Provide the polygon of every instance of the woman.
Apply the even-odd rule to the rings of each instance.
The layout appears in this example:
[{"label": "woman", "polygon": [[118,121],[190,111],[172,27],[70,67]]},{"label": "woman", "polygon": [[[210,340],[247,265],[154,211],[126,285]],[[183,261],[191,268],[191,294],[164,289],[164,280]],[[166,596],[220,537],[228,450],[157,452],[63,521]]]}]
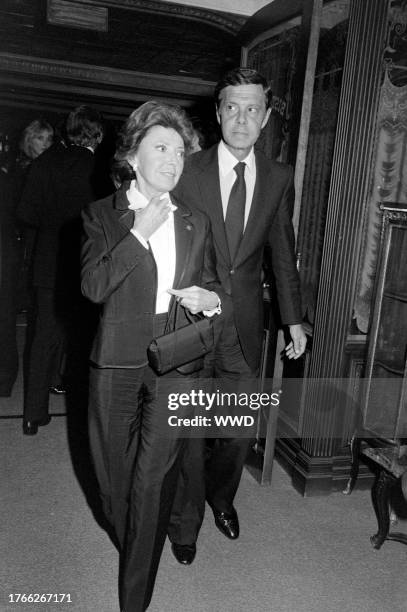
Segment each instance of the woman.
[{"label": "woman", "polygon": [[[53,144],[54,134],[54,129],[45,119],[35,119],[26,126],[21,134],[18,146],[19,150],[15,162],[15,167],[13,171],[14,201],[16,208],[20,202],[26,180],[32,161],[40,155]],[[26,228],[24,228],[24,273],[27,274],[30,263],[34,238],[32,233]],[[20,299],[28,301],[28,296],[24,295]],[[24,281],[28,282],[28,278],[24,277]],[[28,286],[23,289],[29,291]],[[27,304],[21,306],[25,308]]]},{"label": "woman", "polygon": [[[32,121],[24,128],[19,140],[19,150],[13,175],[15,210],[19,206],[32,162],[48,149],[54,143],[54,129],[50,123],[41,117]],[[34,323],[35,311],[32,281],[32,261],[36,237],[36,232],[34,228],[24,223],[19,223],[21,256],[22,260],[21,264],[22,268],[18,286],[18,311],[27,311],[27,324],[26,343],[24,359],[26,363],[28,357],[29,349],[34,331]]]},{"label": "woman", "polygon": [[25,228],[18,227],[16,219],[16,210],[31,162],[36,157],[52,144],[53,128],[48,122],[41,120],[34,120],[24,130],[19,143],[20,153],[12,163],[11,156],[6,154],[0,161],[0,241],[2,245],[0,271],[2,278],[0,289],[0,397],[7,397],[11,395],[18,371],[18,358],[16,332],[17,311],[30,309],[31,292],[29,276],[29,266],[32,241],[32,233]]},{"label": "woman", "polygon": [[16,335],[17,295],[17,281],[20,261],[19,242],[16,230],[15,215],[11,178],[6,164],[0,163],[0,170],[0,348],[0,397],[10,397],[16,379],[18,370],[18,359]]},{"label": "woman", "polygon": [[24,129],[21,134],[18,145],[19,150],[16,158],[13,178],[14,180],[14,197],[17,205],[20,201],[25,183],[31,163],[35,159],[53,144],[54,134],[54,129],[45,119],[35,119],[28,124]]},{"label": "woman", "polygon": [[87,376],[89,352],[86,347],[87,333],[91,325],[85,326],[87,316],[82,308],[82,297],[80,291],[80,253],[82,241],[81,213],[85,205],[97,198],[94,188],[95,166],[95,152],[104,136],[103,121],[99,113],[91,107],[80,105],[67,114],[64,128],[66,144],[59,141],[33,161],[18,210],[19,218],[35,231],[35,248],[33,254],[33,280],[35,307],[35,317],[26,344],[26,387],[24,401],[23,435],[36,435],[40,427],[46,426],[51,420],[49,413],[49,393],[64,393],[64,383],[69,387],[70,379],[74,379],[76,390]]},{"label": "woman", "polygon": [[[27,165],[52,145],[54,134],[54,129],[46,120],[40,119],[36,119],[26,126],[22,133],[19,144],[19,147],[23,158]],[[24,165],[23,161],[20,162]]]},{"label": "woman", "polygon": [[159,378],[148,365],[147,348],[152,338],[164,333],[172,293],[177,295],[180,304],[194,314],[203,311],[210,316],[219,312],[221,290],[217,279],[208,222],[205,216],[191,211],[168,196],[179,180],[184,164],[184,155],[191,151],[194,135],[192,126],[181,108],[156,102],[147,102],[131,114],[120,135],[114,161],[121,167],[114,175],[123,178],[123,167],[133,179],[125,182],[115,194],[90,205],[83,215],[87,240],[83,248],[82,291],[92,301],[103,304],[103,312],[91,355],[89,418],[90,443],[105,513],[114,529],[120,552],[120,604],[124,612],[139,612],[148,608],[165,539],[184,443],[175,429],[168,427],[168,393],[172,386],[177,393],[191,390],[191,378],[174,371]]}]

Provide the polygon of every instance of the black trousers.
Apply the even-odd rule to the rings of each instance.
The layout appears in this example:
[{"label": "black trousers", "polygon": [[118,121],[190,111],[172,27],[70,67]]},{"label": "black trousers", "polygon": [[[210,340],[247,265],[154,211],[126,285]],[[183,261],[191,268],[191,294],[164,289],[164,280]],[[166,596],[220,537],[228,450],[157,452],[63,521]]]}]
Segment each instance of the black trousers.
[{"label": "black trousers", "polygon": [[35,287],[35,314],[27,330],[27,347],[25,393],[24,406],[24,417],[26,421],[41,420],[47,417],[49,404],[49,387],[60,383],[60,373],[64,348],[64,327],[63,320],[57,310],[55,291],[51,288]]},{"label": "black trousers", "polygon": [[[121,609],[127,612],[140,612],[146,610],[150,602],[160,558],[167,533],[167,529],[186,440],[180,437],[181,428],[168,426],[168,393],[189,392],[193,383],[192,376],[186,377],[174,372],[158,378],[148,365],[137,369],[91,368],[90,380],[89,428],[91,450],[105,513],[115,532],[119,544],[120,560],[119,592]],[[155,336],[163,332],[155,329]],[[190,414],[188,406],[183,414]]]},{"label": "black trousers", "polygon": [[[254,429],[245,430],[245,436],[232,437],[230,430],[218,430],[218,437],[205,440],[190,438],[187,442],[168,532],[170,541],[184,545],[196,542],[204,516],[206,500],[211,507],[220,512],[231,512],[240,481],[247,453],[254,437]],[[236,392],[241,382],[241,389],[247,393],[256,389],[258,373],[251,370],[244,359],[234,322],[231,320],[226,324],[216,345],[215,350],[210,356],[205,367],[204,377],[213,376],[212,386],[215,390],[219,387],[222,392],[229,393]]]},{"label": "black trousers", "polygon": [[16,329],[18,277],[20,260],[19,244],[13,228],[8,226],[0,229],[0,300],[0,396],[10,396],[16,379],[18,370],[18,359],[16,335]]}]

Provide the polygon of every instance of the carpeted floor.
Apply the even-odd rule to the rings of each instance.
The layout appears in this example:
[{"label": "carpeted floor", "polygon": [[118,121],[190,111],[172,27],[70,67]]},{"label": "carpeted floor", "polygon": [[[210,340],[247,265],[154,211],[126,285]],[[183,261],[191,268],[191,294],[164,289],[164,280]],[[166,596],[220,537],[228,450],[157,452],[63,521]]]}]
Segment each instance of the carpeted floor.
[{"label": "carpeted floor", "polygon": [[[175,562],[167,542],[162,558],[150,611],[156,612],[405,612],[407,608],[407,581],[405,576],[406,546],[388,541],[378,552],[371,547],[369,537],[377,529],[369,491],[355,491],[349,498],[337,492],[328,497],[303,498],[294,491],[286,474],[275,463],[271,487],[260,487],[246,471],[236,501],[241,523],[241,537],[236,541],[228,541],[214,526],[211,512],[207,513],[199,539],[197,559],[189,568]],[[102,526],[98,512],[94,484],[88,464],[84,431],[84,407],[79,404],[66,413],[65,397],[53,397],[51,406],[54,416],[49,426],[41,428],[37,436],[27,437],[21,434],[22,389],[19,380],[12,397],[0,402],[0,425],[0,456],[2,471],[0,487],[1,509],[0,544],[0,612],[36,610],[40,612],[118,612],[117,593],[117,553]],[[70,595],[72,603],[9,603],[12,593],[64,593]],[[403,522],[397,530],[406,530]]]}]

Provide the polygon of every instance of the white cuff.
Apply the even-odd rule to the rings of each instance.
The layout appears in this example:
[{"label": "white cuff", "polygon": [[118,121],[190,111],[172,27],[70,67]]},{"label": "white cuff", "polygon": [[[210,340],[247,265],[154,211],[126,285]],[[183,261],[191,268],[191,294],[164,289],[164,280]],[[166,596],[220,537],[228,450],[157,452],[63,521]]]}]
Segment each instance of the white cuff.
[{"label": "white cuff", "polygon": [[203,314],[208,317],[211,317],[215,315],[216,313],[217,315],[221,314],[222,310],[221,305],[221,301],[215,292],[216,297],[218,297],[218,303],[216,307],[214,309],[210,310],[203,310]]}]

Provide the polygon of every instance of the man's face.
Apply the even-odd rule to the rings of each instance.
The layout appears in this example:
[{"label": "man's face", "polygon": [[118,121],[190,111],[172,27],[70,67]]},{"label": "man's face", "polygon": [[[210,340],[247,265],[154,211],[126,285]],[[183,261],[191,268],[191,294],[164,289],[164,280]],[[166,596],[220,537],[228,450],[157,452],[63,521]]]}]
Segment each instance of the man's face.
[{"label": "man's face", "polygon": [[221,127],[223,139],[227,147],[236,158],[240,160],[245,158],[257,140],[262,128],[266,125],[271,109],[266,110],[266,103],[265,94],[262,86],[258,84],[246,84],[233,86],[229,85],[220,92],[219,105],[217,112],[217,118]]}]

